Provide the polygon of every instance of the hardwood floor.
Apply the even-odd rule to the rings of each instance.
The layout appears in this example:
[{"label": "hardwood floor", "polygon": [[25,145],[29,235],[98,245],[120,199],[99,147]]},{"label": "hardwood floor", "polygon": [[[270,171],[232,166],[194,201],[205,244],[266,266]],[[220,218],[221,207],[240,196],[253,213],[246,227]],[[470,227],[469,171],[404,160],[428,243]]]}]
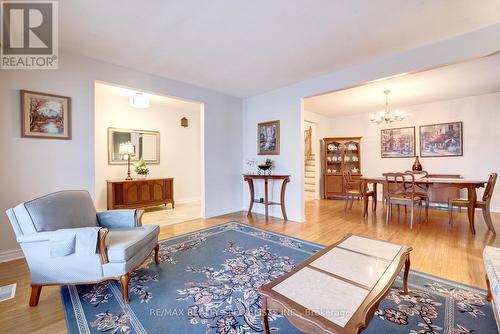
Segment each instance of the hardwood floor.
[{"label": "hardwood floor", "polygon": [[[180,224],[162,227],[160,238],[167,238],[234,220],[246,223],[276,232],[323,244],[330,244],[349,233],[372,237],[413,246],[412,259],[412,269],[468,284],[485,288],[484,269],[482,262],[482,251],[485,245],[500,246],[500,239],[488,232],[480,212],[476,212],[476,236],[470,235],[465,211],[455,213],[455,225],[450,229],[446,211],[431,210],[429,222],[415,225],[412,231],[409,227],[409,219],[402,213],[400,223],[395,213],[393,222],[386,224],[381,204],[376,216],[369,215],[367,219],[361,218],[361,202],[355,202],[352,211],[344,214],[343,201],[310,200],[306,202],[306,223],[285,222],[275,218],[266,223],[263,216],[254,214],[253,218],[247,218],[245,212],[240,212],[209,219],[198,219]],[[66,329],[60,294],[58,287],[43,287],[39,307],[28,307],[30,277],[26,262],[22,259],[0,264],[0,286],[16,282],[18,283],[15,299],[0,303],[0,333],[65,333]],[[494,214],[493,219],[496,230],[500,232],[500,214]]]}]

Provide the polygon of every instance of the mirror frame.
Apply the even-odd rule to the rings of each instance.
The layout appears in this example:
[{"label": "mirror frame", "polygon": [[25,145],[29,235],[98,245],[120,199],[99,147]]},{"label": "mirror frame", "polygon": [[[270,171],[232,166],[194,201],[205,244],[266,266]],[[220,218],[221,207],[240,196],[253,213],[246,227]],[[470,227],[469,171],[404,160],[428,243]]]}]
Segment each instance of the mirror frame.
[{"label": "mirror frame", "polygon": [[[145,134],[156,135],[156,152],[157,160],[147,160],[146,163],[149,164],[160,164],[160,132],[156,131],[133,129],[116,128],[110,127],[108,130],[108,165],[127,165],[127,161],[113,161],[113,147],[112,143],[113,141],[112,136],[113,138],[113,132],[129,132]],[[136,161],[132,160],[131,163]]]}]

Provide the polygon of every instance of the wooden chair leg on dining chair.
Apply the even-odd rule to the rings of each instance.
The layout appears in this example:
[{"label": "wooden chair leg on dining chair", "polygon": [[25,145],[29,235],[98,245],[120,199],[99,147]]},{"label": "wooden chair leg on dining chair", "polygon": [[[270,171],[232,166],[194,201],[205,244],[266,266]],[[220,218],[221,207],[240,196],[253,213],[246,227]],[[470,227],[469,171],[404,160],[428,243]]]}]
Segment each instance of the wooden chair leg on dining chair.
[{"label": "wooden chair leg on dining chair", "polygon": [[483,216],[489,230],[494,234],[496,234],[491,217],[491,213],[489,205],[485,206],[487,207],[482,208],[482,210]]},{"label": "wooden chair leg on dining chair", "polygon": [[350,196],[346,194],[345,199],[345,205],[344,210],[346,214],[347,212],[347,210],[349,206]]},{"label": "wooden chair leg on dining chair", "polygon": [[389,224],[390,213],[391,207],[390,200],[387,199],[386,202],[386,224]]},{"label": "wooden chair leg on dining chair", "polygon": [[411,214],[410,221],[410,229],[414,228],[413,227],[414,215],[414,203],[412,202],[410,209],[410,216]]},{"label": "wooden chair leg on dining chair", "polygon": [[422,224],[422,201],[418,202],[418,223],[421,224]]},{"label": "wooden chair leg on dining chair", "polygon": [[449,222],[450,227],[454,226],[453,225],[453,206],[451,202],[452,201],[449,201],[448,206]]},{"label": "wooden chair leg on dining chair", "polygon": [[430,200],[429,197],[426,197],[425,212],[426,219],[425,222],[428,223],[429,217]]}]

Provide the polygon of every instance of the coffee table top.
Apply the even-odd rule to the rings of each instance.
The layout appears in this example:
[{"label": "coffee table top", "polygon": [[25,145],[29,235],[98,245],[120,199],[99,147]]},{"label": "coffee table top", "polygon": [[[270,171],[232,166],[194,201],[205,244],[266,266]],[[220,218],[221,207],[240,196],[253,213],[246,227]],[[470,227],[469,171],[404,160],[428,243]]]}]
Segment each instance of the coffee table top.
[{"label": "coffee table top", "polygon": [[406,258],[412,248],[383,241],[352,235],[348,235],[339,242],[326,248],[309,258],[291,272],[260,288],[263,295],[282,305],[284,309],[293,311],[294,315],[312,322],[327,332],[336,333],[356,333],[358,328],[363,328],[370,319],[381,298],[387,293],[403,266]]}]

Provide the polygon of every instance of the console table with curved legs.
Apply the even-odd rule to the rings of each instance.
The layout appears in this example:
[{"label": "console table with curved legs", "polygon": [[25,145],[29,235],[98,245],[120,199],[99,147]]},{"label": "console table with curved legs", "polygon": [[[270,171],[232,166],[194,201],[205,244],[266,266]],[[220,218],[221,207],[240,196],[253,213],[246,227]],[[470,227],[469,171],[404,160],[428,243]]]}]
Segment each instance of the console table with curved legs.
[{"label": "console table with curved legs", "polygon": [[[250,202],[248,211],[247,215],[250,216],[254,203],[260,203],[265,205],[265,215],[267,221],[268,219],[268,211],[269,205],[280,205],[284,221],[288,219],[287,218],[285,207],[285,192],[287,183],[290,182],[290,175],[261,175],[245,174],[243,175],[245,182],[246,180],[249,186],[250,196]],[[280,198],[280,202],[273,202],[269,201],[268,188],[268,184],[269,180],[282,180],[281,193]],[[254,180],[264,180],[264,201],[262,202],[255,198]]]}]

